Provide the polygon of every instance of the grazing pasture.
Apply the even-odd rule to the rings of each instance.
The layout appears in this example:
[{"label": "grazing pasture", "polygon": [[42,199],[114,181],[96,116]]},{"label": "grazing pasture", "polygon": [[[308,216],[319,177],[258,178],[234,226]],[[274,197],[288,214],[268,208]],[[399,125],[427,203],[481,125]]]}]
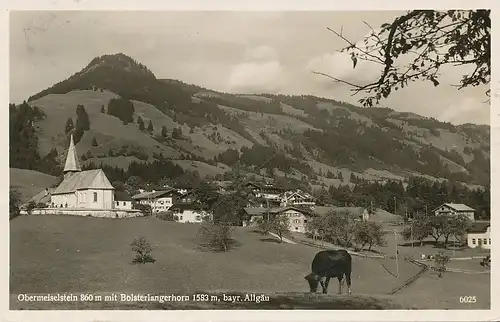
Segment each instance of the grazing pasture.
[{"label": "grazing pasture", "polygon": [[[304,276],[310,273],[311,261],[319,249],[305,245],[270,242],[270,238],[258,234],[251,228],[235,228],[233,236],[240,245],[226,253],[205,252],[197,248],[196,237],[199,225],[169,222],[150,217],[127,219],[112,219],[70,216],[22,216],[10,221],[10,288],[12,308],[34,308],[41,305],[45,309],[55,308],[56,303],[34,304],[16,302],[16,295],[22,293],[119,293],[182,294],[191,295],[197,292],[215,291],[264,293],[274,297],[275,309],[283,306],[308,307],[309,296],[303,295],[310,290]],[[395,278],[395,260],[371,259],[353,256],[352,277],[352,293],[358,298],[380,298],[385,304],[367,300],[366,307],[392,307],[402,300],[400,295],[386,296],[390,291],[420,271],[419,267],[400,259],[399,264],[400,277]],[[155,248],[151,254],[157,261],[153,264],[132,264],[134,254],[130,247],[133,239],[144,235]],[[427,294],[425,286],[419,286],[422,298],[433,297],[434,288],[438,287],[442,280],[433,280]],[[339,298],[336,294],[336,281],[332,281],[328,296],[343,302],[345,294]],[[413,303],[405,302],[405,307],[423,308],[416,298]],[[109,308],[110,303],[86,304],[100,309]],[[59,303],[56,307],[70,309],[75,304]],[[353,300],[345,300],[354,308],[360,308],[360,304]],[[129,307],[130,303],[111,303],[118,308]],[[146,303],[137,303],[135,309],[146,308]],[[243,307],[235,303],[232,307],[250,308],[247,302]],[[484,287],[489,276],[478,282]],[[253,304],[255,308],[263,308],[264,303]],[[165,305],[160,307],[153,305],[152,309],[169,308]],[[451,273],[446,273],[444,278],[453,279]],[[410,285],[408,293],[415,299]],[[303,300],[294,302],[297,297]],[[328,307],[334,308],[337,302]],[[456,297],[454,293],[446,295]]]}]

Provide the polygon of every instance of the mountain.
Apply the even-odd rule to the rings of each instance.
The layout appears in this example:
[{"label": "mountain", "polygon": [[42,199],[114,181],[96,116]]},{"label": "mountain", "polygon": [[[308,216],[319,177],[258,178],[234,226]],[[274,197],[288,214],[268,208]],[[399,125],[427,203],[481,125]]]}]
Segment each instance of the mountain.
[{"label": "mountain", "polygon": [[490,126],[467,124],[458,126],[410,113],[401,113],[388,108],[364,108],[331,99],[309,96],[292,96],[265,94],[245,95],[223,93],[175,80],[158,78],[145,66],[122,53],[94,58],[82,71],[28,98],[28,104],[39,109],[44,116],[34,120],[34,130],[41,159],[55,149],[59,163],[67,143],[66,124],[69,118],[78,123],[76,111],[78,105],[84,106],[90,125],[76,145],[84,164],[104,164],[125,168],[132,162],[152,162],[165,157],[186,170],[196,170],[201,175],[214,175],[226,173],[233,166],[243,167],[245,171],[266,175],[286,176],[309,182],[314,186],[327,185],[354,184],[358,178],[373,180],[392,179],[403,180],[411,176],[422,176],[435,180],[451,179],[473,185],[489,186]]}]

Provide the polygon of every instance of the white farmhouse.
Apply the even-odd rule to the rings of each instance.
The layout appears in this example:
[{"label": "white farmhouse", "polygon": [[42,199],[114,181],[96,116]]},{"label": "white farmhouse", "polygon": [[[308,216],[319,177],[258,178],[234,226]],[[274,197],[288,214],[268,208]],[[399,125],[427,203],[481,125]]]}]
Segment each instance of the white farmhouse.
[{"label": "white farmhouse", "polygon": [[114,209],[114,188],[104,173],[101,169],[82,171],[78,161],[77,155],[73,140],[72,134],[70,138],[70,143],[64,169],[64,179],[59,185],[51,194],[51,207],[58,208],[73,208],[96,209],[105,210],[110,209]]},{"label": "white farmhouse", "polygon": [[150,206],[153,213],[157,213],[162,212],[169,210],[174,203],[176,199],[181,195],[176,189],[170,189],[168,190],[158,191],[152,190],[154,191],[143,192],[133,196],[132,199],[141,204]]},{"label": "white farmhouse", "polygon": [[445,216],[450,217],[462,215],[466,217],[472,221],[474,221],[475,217],[474,215],[476,210],[464,204],[462,204],[446,203],[438,207],[434,210],[435,215],[438,216]]},{"label": "white farmhouse", "polygon": [[123,191],[115,191],[114,198],[115,196],[115,209],[121,209],[128,210],[132,209],[132,199],[130,195],[127,192]]},{"label": "white farmhouse", "polygon": [[476,247],[487,249],[491,249],[491,227],[489,221],[485,221],[483,222],[475,222],[471,224],[467,231],[467,241],[468,247],[473,248],[478,248]]}]

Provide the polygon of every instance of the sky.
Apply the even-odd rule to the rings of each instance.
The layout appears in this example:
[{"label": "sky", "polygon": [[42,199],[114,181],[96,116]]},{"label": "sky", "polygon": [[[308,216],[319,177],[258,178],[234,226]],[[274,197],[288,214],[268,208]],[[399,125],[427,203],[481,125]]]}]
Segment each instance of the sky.
[{"label": "sky", "polygon": [[[333,82],[326,77],[311,72],[316,71],[355,82],[366,82],[380,75],[381,69],[370,64],[361,64],[354,70],[349,57],[338,51],[347,44],[326,29],[343,30],[343,35],[354,42],[361,42],[370,31],[364,22],[376,28],[404,12],[390,11],[253,12],[235,11],[231,12],[195,11],[162,12],[114,11],[17,11],[10,14],[10,103],[20,103],[30,96],[63,80],[84,68],[94,57],[106,54],[123,53],[146,65],[159,78],[172,78],[219,91],[238,93],[257,93],[308,94],[331,98],[356,104],[361,96],[352,96],[348,86]],[[426,82],[418,83],[394,93],[380,104],[398,111],[415,113],[455,124],[469,123],[490,124],[490,110],[484,88],[468,88],[459,91],[450,85],[458,83],[464,71],[451,67],[443,71],[440,87]]]}]

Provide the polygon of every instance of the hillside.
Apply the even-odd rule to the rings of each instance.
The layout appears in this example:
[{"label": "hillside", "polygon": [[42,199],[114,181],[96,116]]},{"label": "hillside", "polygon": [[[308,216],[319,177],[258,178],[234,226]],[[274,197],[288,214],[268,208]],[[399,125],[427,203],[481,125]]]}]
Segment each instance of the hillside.
[{"label": "hillside", "polygon": [[32,196],[53,185],[58,182],[58,178],[39,172],[31,170],[21,169],[17,169],[11,168],[9,173],[10,179],[10,187],[14,189],[18,190],[21,195],[21,201],[26,201]]},{"label": "hillside", "polygon": [[[385,179],[402,179],[417,175],[435,179],[450,179],[476,185],[489,185],[490,127],[469,124],[457,126],[410,113],[402,113],[386,108],[363,108],[330,99],[308,96],[291,96],[264,94],[244,95],[222,93],[174,80],[159,79],[146,67],[123,54],[96,57],[86,67],[69,78],[28,98],[29,105],[38,107],[45,115],[35,126],[39,152],[42,157],[55,148],[60,157],[66,146],[65,125],[69,117],[75,121],[77,105],[83,105],[88,115],[90,126],[76,146],[85,163],[104,164],[125,168],[132,162],[151,162],[161,154],[165,158],[174,160],[185,169],[194,169],[186,160],[195,160],[204,175],[222,174],[235,165],[242,166],[248,171],[255,172],[272,156],[276,156],[262,168],[269,175],[285,175],[301,179],[305,176],[316,186],[348,184],[352,172],[358,177],[372,180]],[[122,97],[133,104],[132,112],[125,112],[125,106],[115,115],[109,114],[110,101]],[[336,178],[341,171],[343,180]]]}]

